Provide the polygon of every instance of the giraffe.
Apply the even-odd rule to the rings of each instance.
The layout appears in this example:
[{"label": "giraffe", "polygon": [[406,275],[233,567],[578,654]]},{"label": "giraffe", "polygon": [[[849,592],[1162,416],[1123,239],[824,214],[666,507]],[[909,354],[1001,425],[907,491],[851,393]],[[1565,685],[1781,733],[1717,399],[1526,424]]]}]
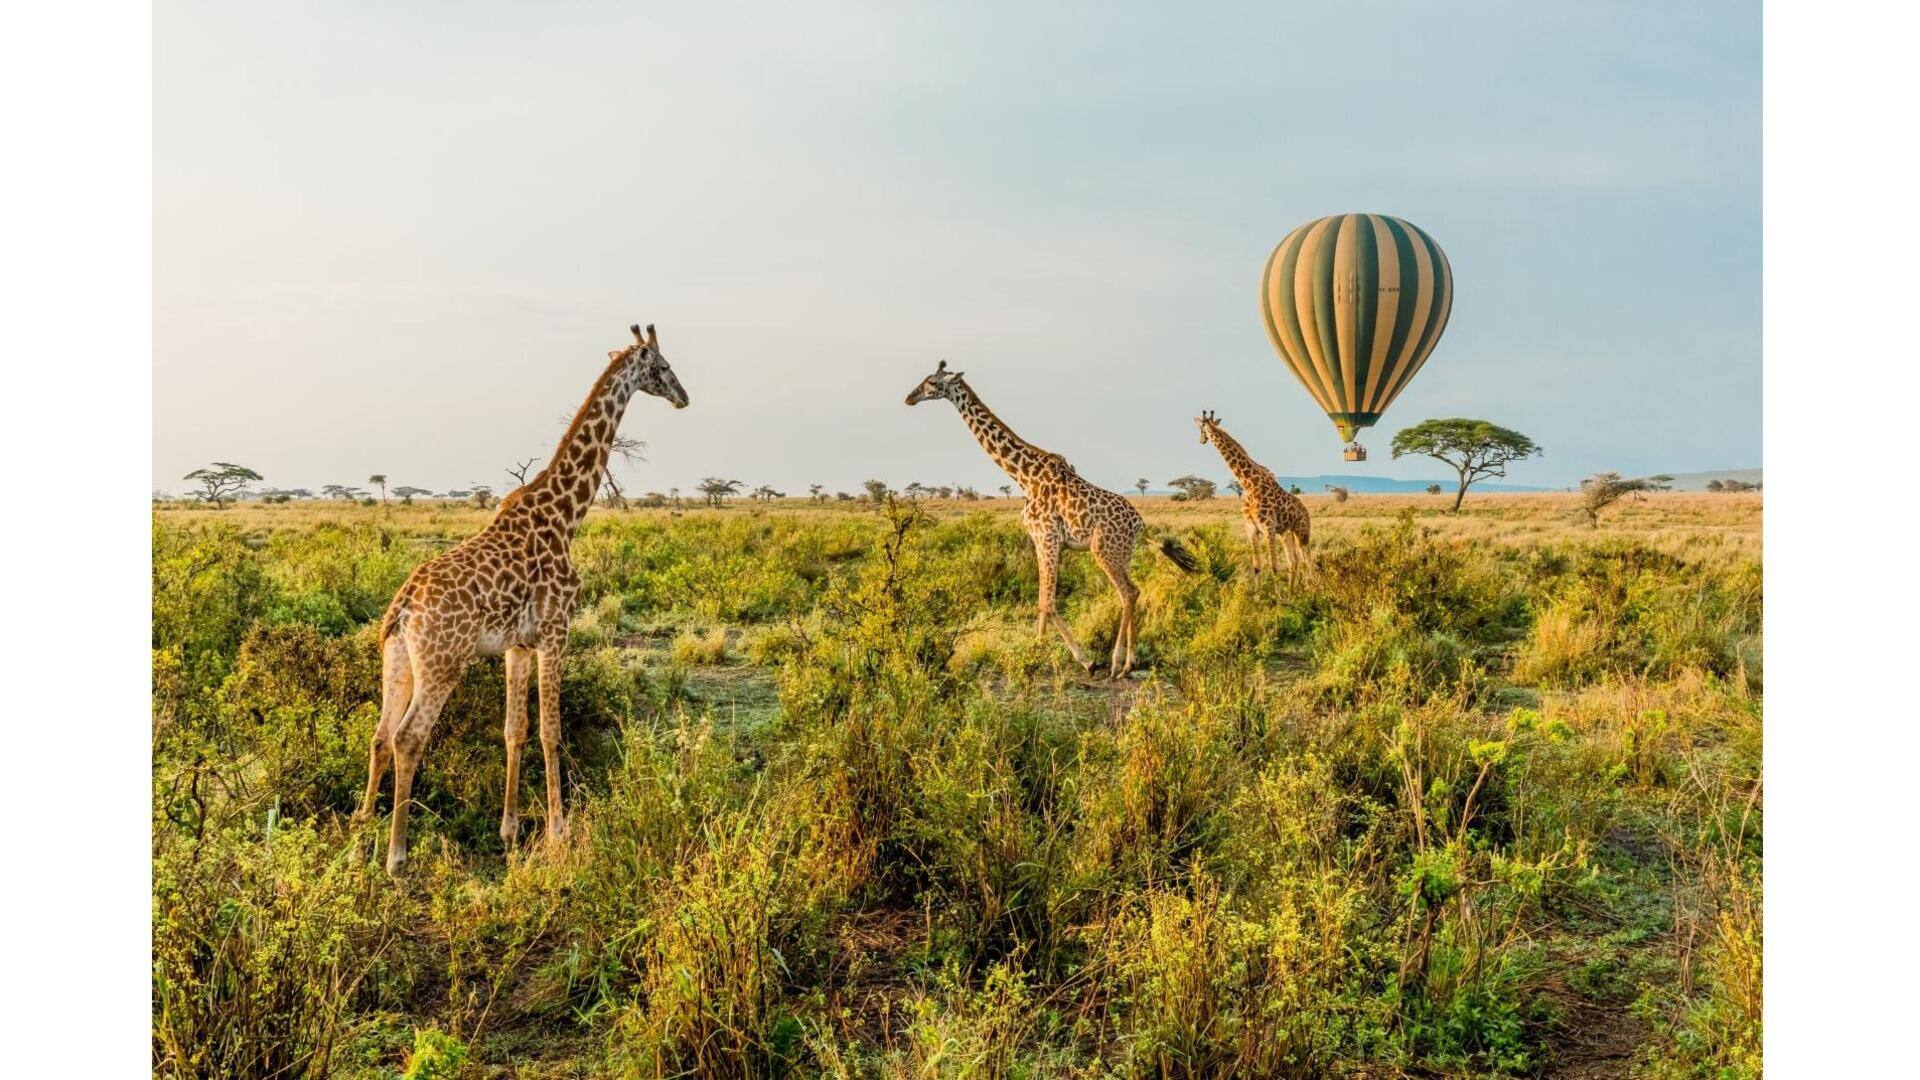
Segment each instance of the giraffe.
[{"label": "giraffe", "polygon": [[[905,398],[908,406],[939,397],[950,401],[990,457],[1024,489],[1027,498],[1021,519],[1035,547],[1039,577],[1037,635],[1044,639],[1050,626],[1058,632],[1075,661],[1093,675],[1096,666],[1075,640],[1055,609],[1057,576],[1063,549],[1090,550],[1122,601],[1122,617],[1110,657],[1109,677],[1120,678],[1132,670],[1135,661],[1134,632],[1138,592],[1128,572],[1133,550],[1145,524],[1137,509],[1121,495],[1096,487],[1079,476],[1062,456],[1039,448],[1018,436],[982,402],[958,371],[949,372],[945,360]],[[1184,571],[1193,572],[1198,562],[1174,539],[1162,539],[1158,549]]]},{"label": "giraffe", "polygon": [[501,835],[510,849],[517,841],[521,750],[526,738],[529,675],[537,669],[540,736],[544,758],[548,836],[565,836],[559,757],[561,664],[579,580],[570,560],[570,544],[598,486],[626,406],[637,391],[664,398],[677,409],[687,406],[688,396],[662,355],[654,328],[633,325],[634,344],[609,352],[609,362],[572,421],[545,470],[502,499],[494,518],[482,531],[414,570],[395,596],[381,624],[382,711],[370,750],[368,781],[357,820],[371,819],[386,770],[393,769],[395,787],[386,870],[397,877],[407,857],[406,829],[411,783],[436,718],[472,660],[478,655],[503,655],[507,693],[505,722],[506,780]]},{"label": "giraffe", "polygon": [[1196,418],[1202,444],[1210,443],[1218,450],[1243,491],[1243,517],[1252,552],[1253,571],[1256,577],[1262,572],[1263,554],[1266,569],[1278,571],[1278,546],[1285,546],[1289,586],[1295,582],[1296,571],[1311,574],[1312,569],[1309,555],[1310,519],[1304,503],[1280,485],[1271,470],[1253,460],[1241,445],[1221,425],[1211,409]]}]

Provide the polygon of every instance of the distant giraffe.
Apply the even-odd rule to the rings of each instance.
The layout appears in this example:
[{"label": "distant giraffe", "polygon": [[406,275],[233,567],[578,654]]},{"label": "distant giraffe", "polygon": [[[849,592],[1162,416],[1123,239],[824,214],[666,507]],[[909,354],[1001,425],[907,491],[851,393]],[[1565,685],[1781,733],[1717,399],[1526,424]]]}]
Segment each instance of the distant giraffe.
[{"label": "distant giraffe", "polygon": [[1252,550],[1253,571],[1256,577],[1262,572],[1263,555],[1266,568],[1278,571],[1277,545],[1285,545],[1290,586],[1295,582],[1296,571],[1311,574],[1309,550],[1311,520],[1303,502],[1280,485],[1271,470],[1253,460],[1239,443],[1223,429],[1214,413],[1209,410],[1196,419],[1202,444],[1210,443],[1218,450],[1243,491],[1243,513],[1245,528]]},{"label": "distant giraffe", "polygon": [[[1096,670],[1055,610],[1057,576],[1063,548],[1090,550],[1122,600],[1122,616],[1110,659],[1109,676],[1117,679],[1131,671],[1135,660],[1134,635],[1138,590],[1131,580],[1129,566],[1135,545],[1146,523],[1126,498],[1095,486],[1078,476],[1063,456],[1040,449],[1017,435],[986,407],[959,372],[949,372],[945,360],[905,398],[909,406],[937,397],[951,401],[989,456],[1015,480],[1027,495],[1022,520],[1035,546],[1039,577],[1037,634],[1044,638],[1050,624],[1059,634],[1076,661],[1091,674]],[[1160,550],[1181,569],[1190,572],[1198,566],[1192,555],[1171,538],[1160,541]]]},{"label": "distant giraffe", "polygon": [[381,625],[383,703],[370,752],[368,783],[357,819],[372,817],[384,773],[392,766],[395,792],[386,869],[398,875],[407,856],[406,825],[412,779],[437,716],[472,660],[479,655],[504,655],[507,695],[505,720],[506,778],[501,837],[511,847],[518,839],[519,762],[526,735],[529,668],[536,662],[549,836],[564,836],[559,751],[561,666],[579,580],[570,560],[570,543],[597,489],[626,406],[637,391],[686,407],[688,396],[660,352],[654,327],[632,326],[635,344],[609,353],[610,362],[570,424],[546,469],[502,499],[495,517],[482,531],[414,570],[392,602]]}]

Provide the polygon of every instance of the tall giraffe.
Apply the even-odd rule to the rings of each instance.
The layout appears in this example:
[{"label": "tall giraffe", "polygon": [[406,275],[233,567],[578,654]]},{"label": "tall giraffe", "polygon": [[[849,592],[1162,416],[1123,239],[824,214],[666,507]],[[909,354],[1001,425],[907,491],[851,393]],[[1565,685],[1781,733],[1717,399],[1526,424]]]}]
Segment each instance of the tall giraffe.
[{"label": "tall giraffe", "polygon": [[630,327],[636,343],[609,353],[609,362],[566,431],[545,470],[503,498],[493,519],[482,531],[414,570],[389,606],[381,626],[383,703],[370,751],[368,781],[358,819],[371,818],[385,771],[393,768],[395,792],[386,869],[397,876],[407,859],[406,829],[411,783],[435,719],[472,660],[478,655],[503,655],[507,690],[505,732],[507,770],[501,836],[510,847],[517,841],[521,749],[526,739],[529,667],[536,664],[549,836],[564,836],[559,753],[561,664],[579,581],[570,559],[570,544],[599,484],[624,411],[636,391],[664,398],[677,409],[687,406],[687,394],[661,354],[654,327]]},{"label": "tall giraffe", "polygon": [[[1110,659],[1109,676],[1117,679],[1131,671],[1135,660],[1134,631],[1138,592],[1128,569],[1135,545],[1146,523],[1124,496],[1098,488],[1078,476],[1063,456],[1040,449],[1017,435],[982,402],[959,372],[949,372],[945,360],[905,398],[909,406],[934,398],[950,400],[989,456],[1023,488],[1027,497],[1022,519],[1035,547],[1039,579],[1037,635],[1044,638],[1050,625],[1058,632],[1076,661],[1092,674],[1095,668],[1055,610],[1057,575],[1063,548],[1090,550],[1122,600],[1122,616]],[[1159,550],[1184,571],[1193,571],[1198,563],[1176,540],[1162,539]]]},{"label": "tall giraffe", "polygon": [[1253,571],[1256,577],[1262,572],[1263,555],[1267,570],[1278,571],[1278,546],[1285,546],[1289,584],[1294,584],[1297,571],[1311,574],[1311,564],[1307,549],[1310,541],[1310,517],[1303,502],[1280,485],[1270,469],[1256,462],[1223,427],[1210,409],[1196,419],[1202,444],[1212,443],[1243,490],[1243,513],[1245,528],[1252,550]]}]

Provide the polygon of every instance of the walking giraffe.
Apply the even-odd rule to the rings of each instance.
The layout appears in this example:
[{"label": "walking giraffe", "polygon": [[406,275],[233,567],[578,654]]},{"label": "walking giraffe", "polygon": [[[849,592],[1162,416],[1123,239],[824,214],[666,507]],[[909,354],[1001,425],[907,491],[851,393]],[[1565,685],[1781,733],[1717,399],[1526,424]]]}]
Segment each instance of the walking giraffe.
[{"label": "walking giraffe", "polygon": [[[1044,638],[1050,624],[1060,635],[1076,662],[1093,675],[1095,668],[1055,610],[1057,575],[1063,548],[1090,550],[1122,601],[1122,615],[1110,658],[1109,677],[1119,678],[1131,671],[1135,661],[1134,634],[1138,592],[1128,572],[1133,550],[1145,524],[1137,509],[1121,495],[1101,489],[1080,478],[1063,456],[1040,449],[1021,438],[984,405],[959,372],[949,372],[945,360],[905,398],[909,406],[937,397],[951,401],[988,455],[1022,487],[1027,497],[1022,519],[1035,547],[1039,580],[1037,635]],[[1198,563],[1170,537],[1160,542],[1159,550],[1184,571],[1193,571]]]},{"label": "walking giraffe", "polygon": [[511,847],[518,839],[519,763],[526,735],[529,667],[537,664],[541,744],[544,757],[548,836],[564,836],[559,753],[561,664],[579,580],[570,560],[570,544],[598,488],[624,411],[636,391],[664,398],[677,409],[687,406],[687,394],[661,354],[653,326],[631,328],[636,343],[608,354],[610,361],[572,421],[545,470],[503,498],[493,519],[482,531],[416,569],[397,593],[381,623],[383,711],[370,748],[368,783],[357,819],[371,818],[386,769],[394,772],[394,798],[386,869],[397,876],[407,857],[406,828],[411,782],[437,716],[472,660],[479,655],[504,655],[507,695],[505,715],[506,778],[501,837]]},{"label": "walking giraffe", "polygon": [[1310,574],[1310,518],[1304,502],[1281,486],[1270,469],[1253,460],[1241,445],[1223,429],[1214,413],[1209,410],[1196,419],[1202,444],[1212,443],[1243,490],[1243,517],[1252,552],[1253,571],[1256,577],[1262,572],[1263,551],[1267,568],[1278,572],[1278,546],[1285,546],[1290,586],[1295,582],[1296,570]]}]

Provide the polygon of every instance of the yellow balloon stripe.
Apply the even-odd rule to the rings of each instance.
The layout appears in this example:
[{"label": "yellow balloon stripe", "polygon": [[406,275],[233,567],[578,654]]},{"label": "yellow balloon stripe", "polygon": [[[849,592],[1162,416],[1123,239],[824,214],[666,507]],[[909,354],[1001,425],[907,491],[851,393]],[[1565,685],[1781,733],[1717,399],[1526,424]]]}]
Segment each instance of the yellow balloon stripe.
[{"label": "yellow balloon stripe", "polygon": [[1402,295],[1402,283],[1397,246],[1385,222],[1377,215],[1367,215],[1369,224],[1374,231],[1378,255],[1378,300],[1367,384],[1360,400],[1362,411],[1381,411],[1379,391],[1389,370],[1391,359],[1388,354],[1392,339],[1392,330],[1397,316]]}]

